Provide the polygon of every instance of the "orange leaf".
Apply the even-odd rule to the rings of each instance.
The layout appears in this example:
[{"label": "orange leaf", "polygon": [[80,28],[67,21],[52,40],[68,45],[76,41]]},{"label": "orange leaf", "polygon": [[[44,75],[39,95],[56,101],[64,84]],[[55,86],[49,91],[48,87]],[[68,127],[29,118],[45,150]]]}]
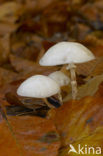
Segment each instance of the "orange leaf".
[{"label": "orange leaf", "polygon": [[58,135],[54,125],[53,125],[52,121],[45,119],[44,119],[37,117],[21,116],[23,117],[10,117],[8,118],[11,125],[12,125],[13,129],[14,132],[19,145],[19,148],[16,144],[15,141],[8,128],[4,121],[2,120],[0,124],[0,156],[7,156],[9,152],[9,155],[12,156],[16,155],[19,156],[20,154],[20,150],[21,148],[22,155],[29,156],[55,156],[57,155],[60,144],[59,139],[59,135]]},{"label": "orange leaf", "polygon": [[[59,131],[60,135],[61,136],[63,145],[67,145],[83,138],[86,137],[94,132],[98,127],[102,126],[103,116],[103,97],[96,97],[98,98],[90,97],[86,97],[78,101],[71,101],[64,104],[64,105],[57,109],[55,109],[55,113],[53,112],[53,114],[51,118],[53,118],[53,120],[56,126],[58,131]],[[52,113],[52,112],[49,113],[51,113],[50,116]]]}]

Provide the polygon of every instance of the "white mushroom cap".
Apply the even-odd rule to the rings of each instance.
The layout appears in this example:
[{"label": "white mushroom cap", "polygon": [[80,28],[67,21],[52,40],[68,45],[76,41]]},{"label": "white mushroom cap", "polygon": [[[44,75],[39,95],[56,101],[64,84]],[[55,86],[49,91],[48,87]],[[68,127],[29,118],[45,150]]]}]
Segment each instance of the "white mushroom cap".
[{"label": "white mushroom cap", "polygon": [[62,72],[61,71],[58,71],[54,72],[48,75],[48,76],[57,82],[60,86],[64,86],[69,84],[70,80],[69,77]]},{"label": "white mushroom cap", "polygon": [[50,66],[63,64],[74,63],[80,63],[87,62],[91,60],[95,59],[95,57],[90,50],[86,48],[86,47],[79,43],[73,42],[60,42],[50,48],[48,50],[41,59],[39,63],[41,64],[39,65],[46,66]]},{"label": "white mushroom cap", "polygon": [[56,94],[60,91],[60,88],[58,84],[53,80],[47,76],[39,75],[35,75],[37,76],[33,76],[24,81],[20,86],[17,91],[17,94],[21,96],[30,97],[40,98],[44,98],[49,97]]}]

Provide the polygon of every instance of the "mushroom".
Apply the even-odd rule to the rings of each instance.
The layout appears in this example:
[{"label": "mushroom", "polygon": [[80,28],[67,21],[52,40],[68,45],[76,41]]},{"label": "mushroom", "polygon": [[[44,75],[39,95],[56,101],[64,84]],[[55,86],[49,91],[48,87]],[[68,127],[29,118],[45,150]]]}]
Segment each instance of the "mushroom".
[{"label": "mushroom", "polygon": [[17,94],[21,96],[27,97],[42,98],[43,98],[43,99],[48,106],[51,107],[51,105],[47,102],[46,98],[56,94],[58,94],[58,98],[60,95],[60,88],[58,84],[53,80],[47,76],[41,75],[36,75],[34,76],[33,76],[29,78],[22,83],[17,90]]},{"label": "mushroom", "polygon": [[60,71],[56,71],[48,75],[49,77],[56,81],[59,85],[61,87],[69,84],[70,80],[69,77],[62,72]]},{"label": "mushroom", "polygon": [[[67,85],[68,85],[68,84],[70,81],[69,77],[64,74],[64,73],[60,71],[55,71],[57,72],[54,72],[48,75],[48,76],[54,80],[58,83],[60,87]],[[60,92],[59,96],[58,96],[62,104],[63,102],[61,92]]]},{"label": "mushroom", "polygon": [[62,42],[58,43],[50,48],[48,50],[40,60],[40,62],[39,60],[40,65],[45,66],[53,66],[58,65],[67,64],[66,70],[70,70],[71,76],[72,93],[73,100],[74,99],[76,99],[77,93],[77,86],[75,70],[76,66],[74,65],[77,63],[82,63],[90,61],[94,59],[95,59],[95,57],[90,50],[86,48],[86,47],[79,43],[73,42]]}]

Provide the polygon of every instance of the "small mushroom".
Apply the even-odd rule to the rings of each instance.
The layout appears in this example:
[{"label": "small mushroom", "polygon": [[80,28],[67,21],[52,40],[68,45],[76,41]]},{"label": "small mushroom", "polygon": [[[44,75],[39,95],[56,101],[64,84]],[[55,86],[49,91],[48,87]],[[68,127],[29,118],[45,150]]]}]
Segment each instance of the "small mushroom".
[{"label": "small mushroom", "polygon": [[[61,87],[69,84],[70,80],[68,76],[66,76],[63,72],[59,71],[55,71],[57,72],[54,72],[48,75],[49,77],[56,81],[59,85]],[[58,96],[62,104],[63,102],[61,92],[60,93]]]},{"label": "small mushroom", "polygon": [[59,85],[61,87],[69,84],[70,80],[69,77],[62,72],[61,71],[58,71],[54,72],[48,75],[49,77],[56,81]]},{"label": "small mushroom", "polygon": [[60,92],[60,88],[58,84],[53,80],[47,76],[41,75],[36,75],[34,76],[33,76],[29,78],[22,83],[17,90],[17,94],[21,96],[27,97],[42,98],[43,98],[43,99],[50,108],[52,106],[47,102],[46,98],[56,94],[58,94],[59,96]]},{"label": "small mushroom", "polygon": [[59,43],[58,43],[50,48],[48,50],[40,60],[40,65],[45,66],[53,66],[57,65],[68,64],[66,69],[69,70],[70,70],[71,76],[72,93],[73,99],[76,99],[77,93],[77,86],[75,70],[76,66],[74,65],[77,63],[82,63],[90,61],[94,59],[95,59],[95,57],[90,50],[86,48],[86,47],[79,43],[73,42],[61,42]]}]

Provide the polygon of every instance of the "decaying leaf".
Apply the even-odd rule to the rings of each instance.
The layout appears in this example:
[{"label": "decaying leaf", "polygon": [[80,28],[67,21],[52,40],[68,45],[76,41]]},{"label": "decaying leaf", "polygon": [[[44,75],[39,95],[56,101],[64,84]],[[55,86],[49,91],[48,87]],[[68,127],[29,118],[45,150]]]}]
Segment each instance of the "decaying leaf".
[{"label": "decaying leaf", "polygon": [[[61,137],[62,145],[68,145],[73,143],[84,138],[88,137],[88,136],[93,134],[98,128],[102,126],[103,122],[102,123],[103,117],[103,97],[96,97],[98,98],[92,97],[86,97],[80,100],[71,101],[66,103],[62,106],[61,107],[50,112],[50,115],[54,122],[59,133]],[[103,140],[102,137],[101,139]]]},{"label": "decaying leaf", "polygon": [[[103,74],[101,75],[96,76],[91,79],[85,84],[78,88],[77,100],[78,99],[80,99],[86,96],[93,96],[97,91],[99,87],[99,86],[103,81]],[[72,99],[72,95],[70,94],[68,95],[66,96],[68,97],[65,97],[64,101],[68,101],[68,100]]]},{"label": "decaying leaf", "polygon": [[9,106],[10,105],[7,101],[4,94],[0,94],[0,108],[4,107],[5,106]]},{"label": "decaying leaf", "polygon": [[8,34],[4,35],[4,36],[0,38],[0,64],[5,63],[8,59],[10,51],[10,39],[9,41],[10,37],[9,34]]},{"label": "decaying leaf", "polygon": [[48,75],[50,72],[55,71],[59,68],[57,67],[45,67],[38,65],[40,64],[35,63],[35,62],[20,58],[21,57],[17,57],[13,55],[10,55],[10,60],[12,65],[16,71],[21,72],[25,72],[23,73],[27,74],[31,72],[35,74],[41,74],[39,73]]},{"label": "decaying leaf", "polygon": [[56,1],[54,0],[34,0],[36,1],[32,0],[34,1],[30,0],[26,0],[26,7],[25,5],[26,9],[33,11],[39,11],[46,8],[47,6]]},{"label": "decaying leaf", "polygon": [[21,7],[18,3],[14,2],[9,2],[2,4],[0,7],[0,21],[5,22],[3,21],[10,22],[15,22],[20,14],[21,13],[21,9],[22,5]]},{"label": "decaying leaf", "polygon": [[13,32],[17,29],[19,25],[17,24],[11,23],[7,23],[3,22],[1,23],[0,24],[0,35],[2,35],[9,34]]},{"label": "decaying leaf", "polygon": [[14,72],[7,70],[3,68],[0,68],[0,85],[3,85],[11,82],[15,80],[16,80],[17,74]]},{"label": "decaying leaf", "polygon": [[[78,150],[78,145],[80,145],[80,148],[83,148],[83,151],[79,153],[81,154],[79,155],[83,155],[84,154],[88,156],[88,155],[92,155],[97,156],[98,153],[100,156],[102,156],[103,154],[103,149],[102,151],[103,147],[103,139],[102,141],[103,135],[103,127],[99,127],[92,135],[90,135],[87,137],[75,142],[75,143],[72,144],[72,146],[78,151],[76,152],[80,152]],[[78,154],[76,153],[70,152],[69,154],[70,147],[69,145],[67,146],[60,151],[59,156],[75,156]],[[89,148],[90,147],[93,149],[89,150]]]},{"label": "decaying leaf", "polygon": [[[0,129],[1,133],[0,136],[1,140],[0,138],[1,147],[1,151],[0,152],[1,156],[3,156],[4,154],[4,156],[8,155],[8,152],[11,156],[12,155],[20,156],[21,154],[21,152],[16,144],[16,143],[12,135],[11,134],[11,133],[8,127],[5,122],[5,121],[2,120],[1,122],[3,123],[1,127],[1,123],[0,125]],[[12,147],[12,151],[11,148],[10,147]],[[5,147],[4,145],[5,143]]]},{"label": "decaying leaf", "polygon": [[[34,156],[56,156],[58,152],[58,150],[60,146],[59,136],[54,125],[52,121],[45,119],[44,119],[37,117],[21,116],[23,117],[9,117],[8,119],[10,123],[11,124],[16,138],[18,142],[19,147],[17,145],[6,124],[5,121],[2,120],[0,123],[0,143],[1,145],[0,150],[0,154],[1,156],[8,155],[8,153],[12,156],[16,155],[19,156],[29,156],[27,155]],[[4,152],[5,150],[5,154]]]},{"label": "decaying leaf", "polygon": [[97,75],[101,75],[103,72],[103,61],[102,61],[98,63],[92,72],[91,71],[90,77],[93,77]]},{"label": "decaying leaf", "polygon": [[[71,1],[47,0],[1,0],[0,3],[0,112],[0,156],[43,156],[71,156],[76,154],[74,153],[68,153],[70,143],[77,149],[78,144],[92,146],[101,146],[103,149],[103,0],[75,0]],[[97,58],[93,61],[82,64],[77,64],[77,69],[78,95],[75,101],[71,100],[71,84],[68,85],[61,88],[64,101],[67,101],[60,108],[50,109],[46,120],[46,114],[48,112],[44,102],[40,99],[19,97],[16,93],[18,86],[27,78],[36,74],[42,74],[47,75],[52,72],[57,70],[61,70],[70,77],[70,72],[65,71],[65,66],[45,67],[40,66],[38,62],[47,49],[59,41],[68,41],[79,42],[89,48]],[[8,121],[10,122],[11,126],[2,118],[2,107],[9,116]],[[48,102],[56,102],[49,97]],[[45,118],[35,117],[35,115],[45,117]],[[15,133],[11,133],[11,127]]]},{"label": "decaying leaf", "polygon": [[78,75],[82,75],[87,76],[91,73],[96,66],[98,62],[98,60],[95,60],[81,64],[78,64],[76,65],[77,67],[76,71]]}]

